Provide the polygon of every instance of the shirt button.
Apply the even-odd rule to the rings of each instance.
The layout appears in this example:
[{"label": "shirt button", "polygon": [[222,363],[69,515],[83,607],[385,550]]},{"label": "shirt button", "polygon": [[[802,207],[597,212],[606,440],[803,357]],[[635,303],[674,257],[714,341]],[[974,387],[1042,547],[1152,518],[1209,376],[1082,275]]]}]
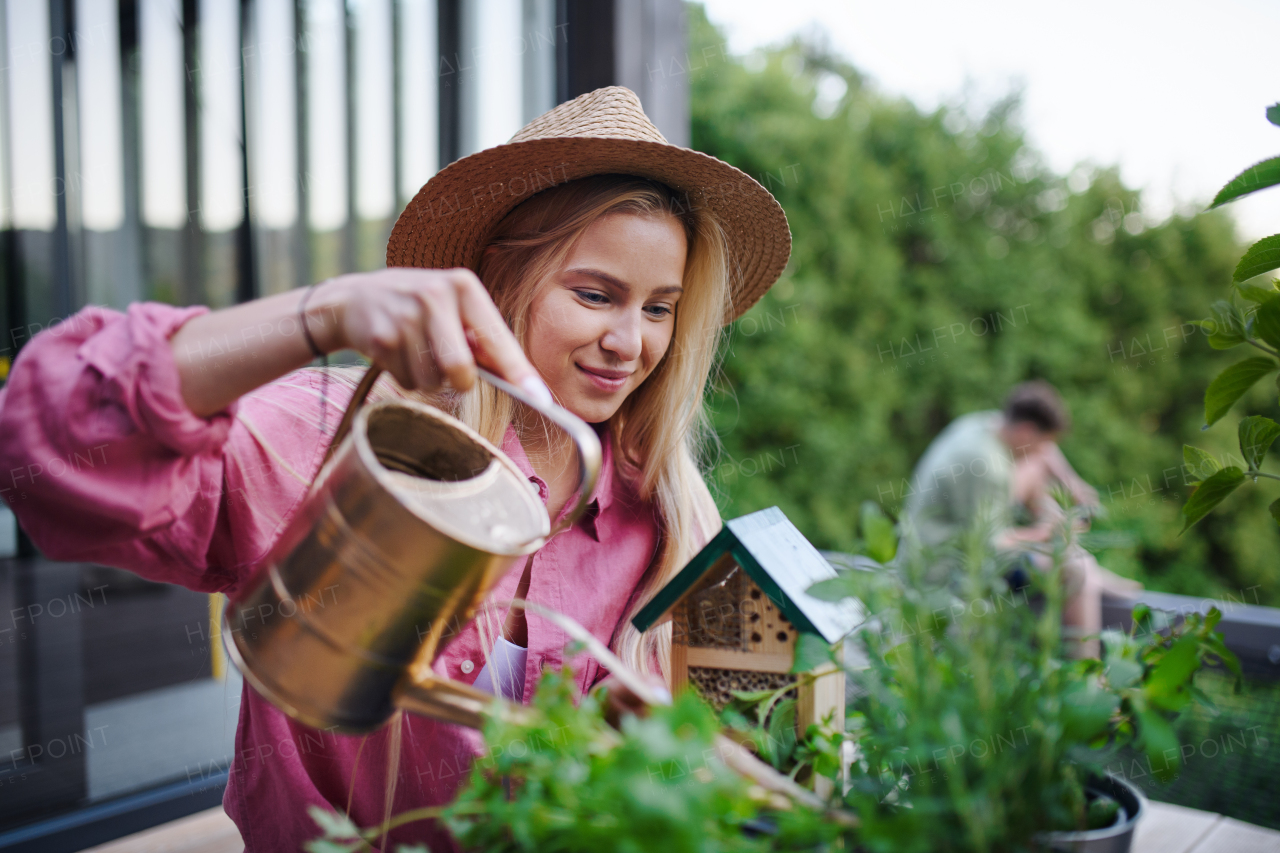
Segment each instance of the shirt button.
[{"label": "shirt button", "polygon": [[461,671],[465,674],[470,674],[474,669],[474,663],[470,660],[464,660],[461,665]]}]

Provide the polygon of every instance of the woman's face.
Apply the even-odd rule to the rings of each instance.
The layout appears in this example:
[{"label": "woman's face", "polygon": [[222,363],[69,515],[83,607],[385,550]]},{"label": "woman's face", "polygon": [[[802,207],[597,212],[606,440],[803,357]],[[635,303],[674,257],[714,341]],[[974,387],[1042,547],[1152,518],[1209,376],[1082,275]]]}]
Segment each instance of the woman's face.
[{"label": "woman's face", "polygon": [[561,405],[591,424],[606,421],[657,366],[671,341],[675,324],[675,308],[681,294],[687,247],[684,229],[675,217],[618,213],[606,215],[589,227],[561,266],[534,298],[526,344],[529,357]]}]

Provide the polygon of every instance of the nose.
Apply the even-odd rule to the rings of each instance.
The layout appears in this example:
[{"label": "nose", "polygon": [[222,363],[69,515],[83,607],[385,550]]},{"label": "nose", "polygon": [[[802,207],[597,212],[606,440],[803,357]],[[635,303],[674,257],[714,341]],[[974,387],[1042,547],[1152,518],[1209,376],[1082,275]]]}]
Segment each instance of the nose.
[{"label": "nose", "polygon": [[600,346],[624,363],[638,360],[642,352],[642,324],[641,308],[630,310],[614,312],[608,327],[600,340]]}]

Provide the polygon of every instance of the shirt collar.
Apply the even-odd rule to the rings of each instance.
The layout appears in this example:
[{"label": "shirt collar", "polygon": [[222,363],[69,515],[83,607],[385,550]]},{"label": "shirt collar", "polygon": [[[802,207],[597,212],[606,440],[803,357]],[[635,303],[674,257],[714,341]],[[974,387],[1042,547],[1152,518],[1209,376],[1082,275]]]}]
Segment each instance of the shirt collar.
[{"label": "shirt collar", "polygon": [[[580,521],[596,541],[601,541],[600,514],[612,505],[614,498],[614,469],[609,429],[606,425],[599,426],[593,425],[601,442],[601,466],[591,498]],[[502,449],[535,489],[544,505],[548,499],[549,488],[546,482],[534,472],[513,425],[508,427],[503,440]],[[570,501],[576,501],[576,491]]]}]

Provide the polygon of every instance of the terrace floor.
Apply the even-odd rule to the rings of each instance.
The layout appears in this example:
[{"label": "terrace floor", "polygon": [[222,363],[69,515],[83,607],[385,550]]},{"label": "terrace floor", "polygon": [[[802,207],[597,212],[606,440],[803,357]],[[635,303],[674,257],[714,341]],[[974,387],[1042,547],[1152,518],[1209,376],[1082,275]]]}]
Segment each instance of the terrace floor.
[{"label": "terrace floor", "polygon": [[[1266,829],[1216,814],[1149,800],[1150,810],[1139,826],[1131,853],[1280,853],[1280,831]],[[241,853],[243,845],[235,826],[219,807],[90,849],[81,853]]]},{"label": "terrace floor", "polygon": [[1139,824],[1131,853],[1280,853],[1280,831],[1267,829],[1217,814],[1149,800],[1149,814]]}]

